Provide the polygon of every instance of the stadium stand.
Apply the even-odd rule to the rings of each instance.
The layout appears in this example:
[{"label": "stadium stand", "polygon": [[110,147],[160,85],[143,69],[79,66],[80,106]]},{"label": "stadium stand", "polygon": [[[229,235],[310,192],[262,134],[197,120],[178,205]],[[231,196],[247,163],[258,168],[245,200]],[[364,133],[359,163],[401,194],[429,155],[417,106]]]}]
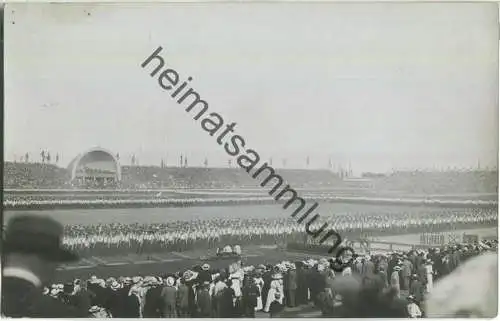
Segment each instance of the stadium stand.
[{"label": "stadium stand", "polygon": [[[433,172],[415,171],[397,172],[387,175],[380,175],[361,180],[342,179],[335,173],[328,170],[306,169],[277,169],[278,173],[292,186],[296,188],[339,188],[377,192],[397,192],[403,194],[424,194],[433,195],[446,194],[485,193],[498,193],[498,170],[478,170]],[[254,179],[240,168],[212,168],[190,167],[185,168],[173,167],[162,168],[157,166],[121,166],[122,180],[120,185],[107,186],[134,189],[180,188],[185,189],[195,188],[202,189],[229,188],[257,188],[260,180]],[[70,188],[70,172],[53,164],[31,163],[22,163],[4,162],[4,189],[31,189]],[[88,185],[89,188],[95,188],[95,185]]]},{"label": "stadium stand", "polygon": [[422,171],[396,172],[383,178],[378,178],[374,180],[374,188],[378,190],[393,191],[403,191],[411,193],[430,194],[467,193],[498,193],[498,171],[474,170],[467,171],[425,172]]},{"label": "stadium stand", "polygon": [[4,188],[62,188],[69,187],[69,174],[66,169],[64,169],[52,164],[38,163],[22,163],[4,162]]}]

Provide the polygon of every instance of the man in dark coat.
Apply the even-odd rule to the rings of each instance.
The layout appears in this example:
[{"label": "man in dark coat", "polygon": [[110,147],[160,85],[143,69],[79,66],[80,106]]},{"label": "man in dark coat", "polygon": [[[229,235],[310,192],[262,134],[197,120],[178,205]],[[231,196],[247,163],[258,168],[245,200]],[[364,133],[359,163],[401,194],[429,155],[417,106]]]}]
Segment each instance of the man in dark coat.
[{"label": "man in dark coat", "polygon": [[244,316],[250,318],[255,318],[255,308],[257,305],[257,299],[260,295],[259,289],[255,283],[252,278],[245,274],[245,279],[244,286],[242,290],[243,301],[242,302],[244,310]]},{"label": "man in dark coat", "polygon": [[189,288],[187,287],[183,278],[180,278],[180,283],[177,290],[177,298],[176,296],[178,316],[182,318],[186,318],[189,317]]},{"label": "man in dark coat", "polygon": [[83,283],[79,282],[81,283],[74,285],[77,287],[76,291],[74,295],[74,302],[76,307],[83,313],[89,311],[90,308],[92,304],[91,303],[93,295],[90,291],[88,291],[86,283]]},{"label": "man in dark coat", "polygon": [[147,278],[147,284],[151,286],[147,291],[145,297],[144,309],[143,316],[145,318],[160,318],[161,314],[160,311],[161,293],[162,287],[156,284],[157,280],[153,278]]},{"label": "man in dark coat", "polygon": [[88,312],[84,314],[76,308],[66,305],[48,296],[43,295],[43,286],[49,284],[59,263],[75,261],[79,258],[74,254],[62,248],[61,243],[63,228],[58,222],[48,217],[24,215],[17,215],[10,220],[6,230],[3,245],[4,262],[2,282],[2,314],[7,317],[69,318],[88,317]]},{"label": "man in dark coat", "polygon": [[162,318],[176,318],[177,316],[176,306],[177,300],[177,290],[174,285],[175,281],[173,277],[168,277],[165,282],[165,286],[163,288],[161,292],[162,310]]},{"label": "man in dark coat", "polygon": [[414,274],[411,281],[409,294],[413,296],[414,296],[415,300],[419,306],[423,301],[424,299],[425,288],[424,284],[420,281],[419,277],[415,274]]},{"label": "man in dark coat", "polygon": [[209,283],[210,282],[206,281],[201,285],[200,285],[198,290],[197,293],[197,305],[198,317],[203,318],[210,318],[211,316],[212,308],[211,297],[209,291]]},{"label": "man in dark coat", "polygon": [[295,265],[291,265],[290,269],[286,275],[287,291],[287,296],[286,294],[287,302],[287,306],[291,307],[295,307],[296,305],[296,300],[297,282],[298,284],[297,278],[297,274]]}]

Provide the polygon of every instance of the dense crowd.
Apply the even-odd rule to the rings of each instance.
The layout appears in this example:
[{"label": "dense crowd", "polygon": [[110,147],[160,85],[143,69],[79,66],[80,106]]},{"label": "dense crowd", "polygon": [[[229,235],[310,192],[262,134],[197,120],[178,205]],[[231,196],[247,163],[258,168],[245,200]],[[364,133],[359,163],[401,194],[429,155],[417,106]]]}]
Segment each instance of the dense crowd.
[{"label": "dense crowd", "polygon": [[[240,168],[216,168],[194,167],[170,167],[148,166],[126,166],[121,166],[122,180],[119,184],[109,184],[104,185],[98,182],[89,181],[77,187],[100,188],[109,188],[113,187],[120,188],[149,189],[172,188],[190,189],[197,188],[211,189],[216,188],[257,188],[259,183]],[[40,163],[23,163],[5,162],[4,183],[5,188],[70,188],[78,186],[69,183],[70,176],[69,171],[54,164]],[[295,187],[325,187],[338,186],[341,182],[340,178],[334,172],[327,170],[280,169],[281,174]]]},{"label": "dense crowd", "polygon": [[[467,193],[498,193],[498,172],[494,170],[440,171],[405,171],[395,172],[389,175],[378,175],[372,178],[370,183],[363,182],[357,183],[342,180],[339,175],[329,170],[311,169],[279,169],[279,173],[287,180],[290,185],[296,188],[356,188],[360,190],[367,189],[375,191],[397,191],[403,193],[434,194]],[[244,171],[238,168],[173,167],[145,166],[121,166],[122,182],[116,185],[110,184],[87,183],[87,187],[148,189],[171,188],[191,189],[196,188],[257,188],[259,182],[251,177]],[[5,162],[4,167],[4,188],[71,188],[76,187],[68,183],[70,174],[67,169],[61,168],[53,164],[41,163],[21,163]]]},{"label": "dense crowd", "polygon": [[66,169],[61,168],[54,164],[40,163],[22,163],[4,162],[3,183],[4,188],[26,188],[24,189],[33,188],[68,188],[71,186],[68,182],[70,177]]},{"label": "dense crowd", "polygon": [[376,190],[393,191],[406,191],[410,193],[425,194],[445,194],[454,193],[458,194],[465,193],[498,193],[498,172],[487,170],[470,170],[464,171],[450,170],[445,172],[435,171],[403,171],[392,173],[391,175],[380,177],[374,180],[374,187]]},{"label": "dense crowd", "polygon": [[218,317],[224,318],[239,317],[255,317],[256,310],[267,313],[272,317],[282,317],[286,311],[285,307],[312,306],[320,310],[324,317],[403,317],[417,318],[426,316],[426,298],[433,290],[433,284],[473,257],[489,251],[496,252],[499,244],[496,240],[478,242],[471,244],[458,244],[424,250],[355,256],[342,272],[336,272],[332,265],[333,261],[325,258],[317,260],[307,258],[302,261],[291,262],[285,261],[275,265],[242,266],[241,261],[233,262],[226,268],[218,270],[212,268],[207,263],[181,271],[168,271],[162,275],[149,276],[111,277],[105,280],[93,275],[89,280],[78,280],[65,284],[55,284],[44,289],[44,293],[95,317],[133,318]]},{"label": "dense crowd", "polygon": [[[154,224],[128,224],[120,223],[89,225],[65,225],[64,241],[66,245],[84,255],[105,255],[111,253],[133,252],[144,253],[169,250],[174,251],[183,251],[214,248],[215,244],[281,244],[289,242],[302,242],[306,239],[303,225],[290,217],[274,218],[222,218],[183,220]],[[423,212],[414,211],[397,213],[340,213],[335,215],[322,217],[311,224],[310,229],[315,232],[326,222],[335,227],[336,231],[344,238],[354,238],[360,235],[390,235],[427,232],[465,228],[471,224],[478,226],[496,226],[498,213],[496,209],[464,209],[462,210],[447,210]],[[333,244],[336,240],[332,238],[324,244]]]}]

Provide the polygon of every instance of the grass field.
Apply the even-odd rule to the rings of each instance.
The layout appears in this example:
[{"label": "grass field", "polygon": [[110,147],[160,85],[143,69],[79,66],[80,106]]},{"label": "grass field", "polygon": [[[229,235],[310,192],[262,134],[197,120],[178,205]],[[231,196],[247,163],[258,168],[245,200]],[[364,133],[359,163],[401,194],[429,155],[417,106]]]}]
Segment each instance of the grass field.
[{"label": "grass field", "polygon": [[[212,253],[207,253],[207,251],[191,251],[179,253],[174,252],[156,253],[152,255],[141,255],[131,254],[127,256],[105,257],[92,257],[83,259],[78,262],[59,268],[56,275],[56,280],[59,282],[71,281],[75,278],[81,278],[86,279],[93,275],[104,277],[114,276],[157,275],[189,268],[195,265],[207,262],[214,268],[226,268],[232,260],[225,259],[205,261],[202,257]],[[320,257],[317,255],[309,255],[301,253],[293,253],[267,247],[260,247],[255,246],[243,248],[242,262],[247,265],[270,264],[278,263],[284,260],[303,260],[307,257]]]}]

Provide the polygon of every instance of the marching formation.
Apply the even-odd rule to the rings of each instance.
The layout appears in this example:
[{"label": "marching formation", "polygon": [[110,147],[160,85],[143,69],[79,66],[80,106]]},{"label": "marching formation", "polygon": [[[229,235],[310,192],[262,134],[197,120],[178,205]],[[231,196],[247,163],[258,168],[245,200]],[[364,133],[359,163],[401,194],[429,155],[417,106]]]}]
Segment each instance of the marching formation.
[{"label": "marching formation", "polygon": [[[277,201],[271,197],[261,196],[256,197],[251,195],[245,196],[215,198],[217,197],[187,197],[181,198],[143,197],[122,197],[115,195],[108,196],[104,195],[90,197],[86,196],[80,200],[78,196],[70,197],[60,197],[55,195],[39,197],[31,196],[25,196],[7,197],[4,201],[4,207],[8,209],[28,209],[77,208],[104,208],[108,209],[117,208],[169,207],[215,206],[237,206],[249,204],[258,205],[273,204]],[[313,197],[305,195],[304,200],[314,200],[320,202],[353,202],[364,204],[427,206],[462,208],[478,207],[487,208],[495,207],[497,203],[494,201],[476,200],[449,200],[402,198],[353,197],[343,196],[332,196],[330,192],[323,194],[318,194]],[[289,199],[282,199],[281,204]]]},{"label": "marching formation", "polygon": [[321,310],[322,315],[326,317],[425,317],[425,300],[433,288],[433,283],[451,273],[464,262],[482,253],[498,250],[497,240],[470,244],[455,244],[440,248],[383,254],[377,254],[355,257],[351,265],[338,274],[331,267],[331,262],[325,258],[317,260],[307,258],[302,261],[293,262],[285,261],[275,265],[242,266],[240,261],[230,264],[227,268],[219,270],[212,269],[209,264],[155,276],[111,277],[105,280],[93,275],[89,280],[79,280],[66,284],[54,284],[49,288],[45,288],[44,293],[95,317],[173,318],[180,317],[255,317],[258,310],[273,317],[286,316],[286,307],[311,306]]},{"label": "marching formation", "polygon": [[[154,224],[129,224],[119,223],[88,225],[65,225],[63,244],[82,255],[102,255],[130,253],[145,253],[163,251],[188,251],[194,249],[212,249],[221,244],[281,244],[287,242],[304,242],[306,236],[303,225],[292,218],[284,217],[280,218],[254,218],[232,219],[226,218],[196,219],[189,221],[176,221]],[[324,222],[331,223],[343,238],[355,238],[361,235],[394,235],[402,233],[417,233],[464,227],[471,224],[489,226],[497,223],[497,211],[492,209],[443,210],[438,211],[397,213],[341,213],[314,222],[311,226],[311,230],[318,230]],[[332,237],[331,244],[335,241]]]}]

